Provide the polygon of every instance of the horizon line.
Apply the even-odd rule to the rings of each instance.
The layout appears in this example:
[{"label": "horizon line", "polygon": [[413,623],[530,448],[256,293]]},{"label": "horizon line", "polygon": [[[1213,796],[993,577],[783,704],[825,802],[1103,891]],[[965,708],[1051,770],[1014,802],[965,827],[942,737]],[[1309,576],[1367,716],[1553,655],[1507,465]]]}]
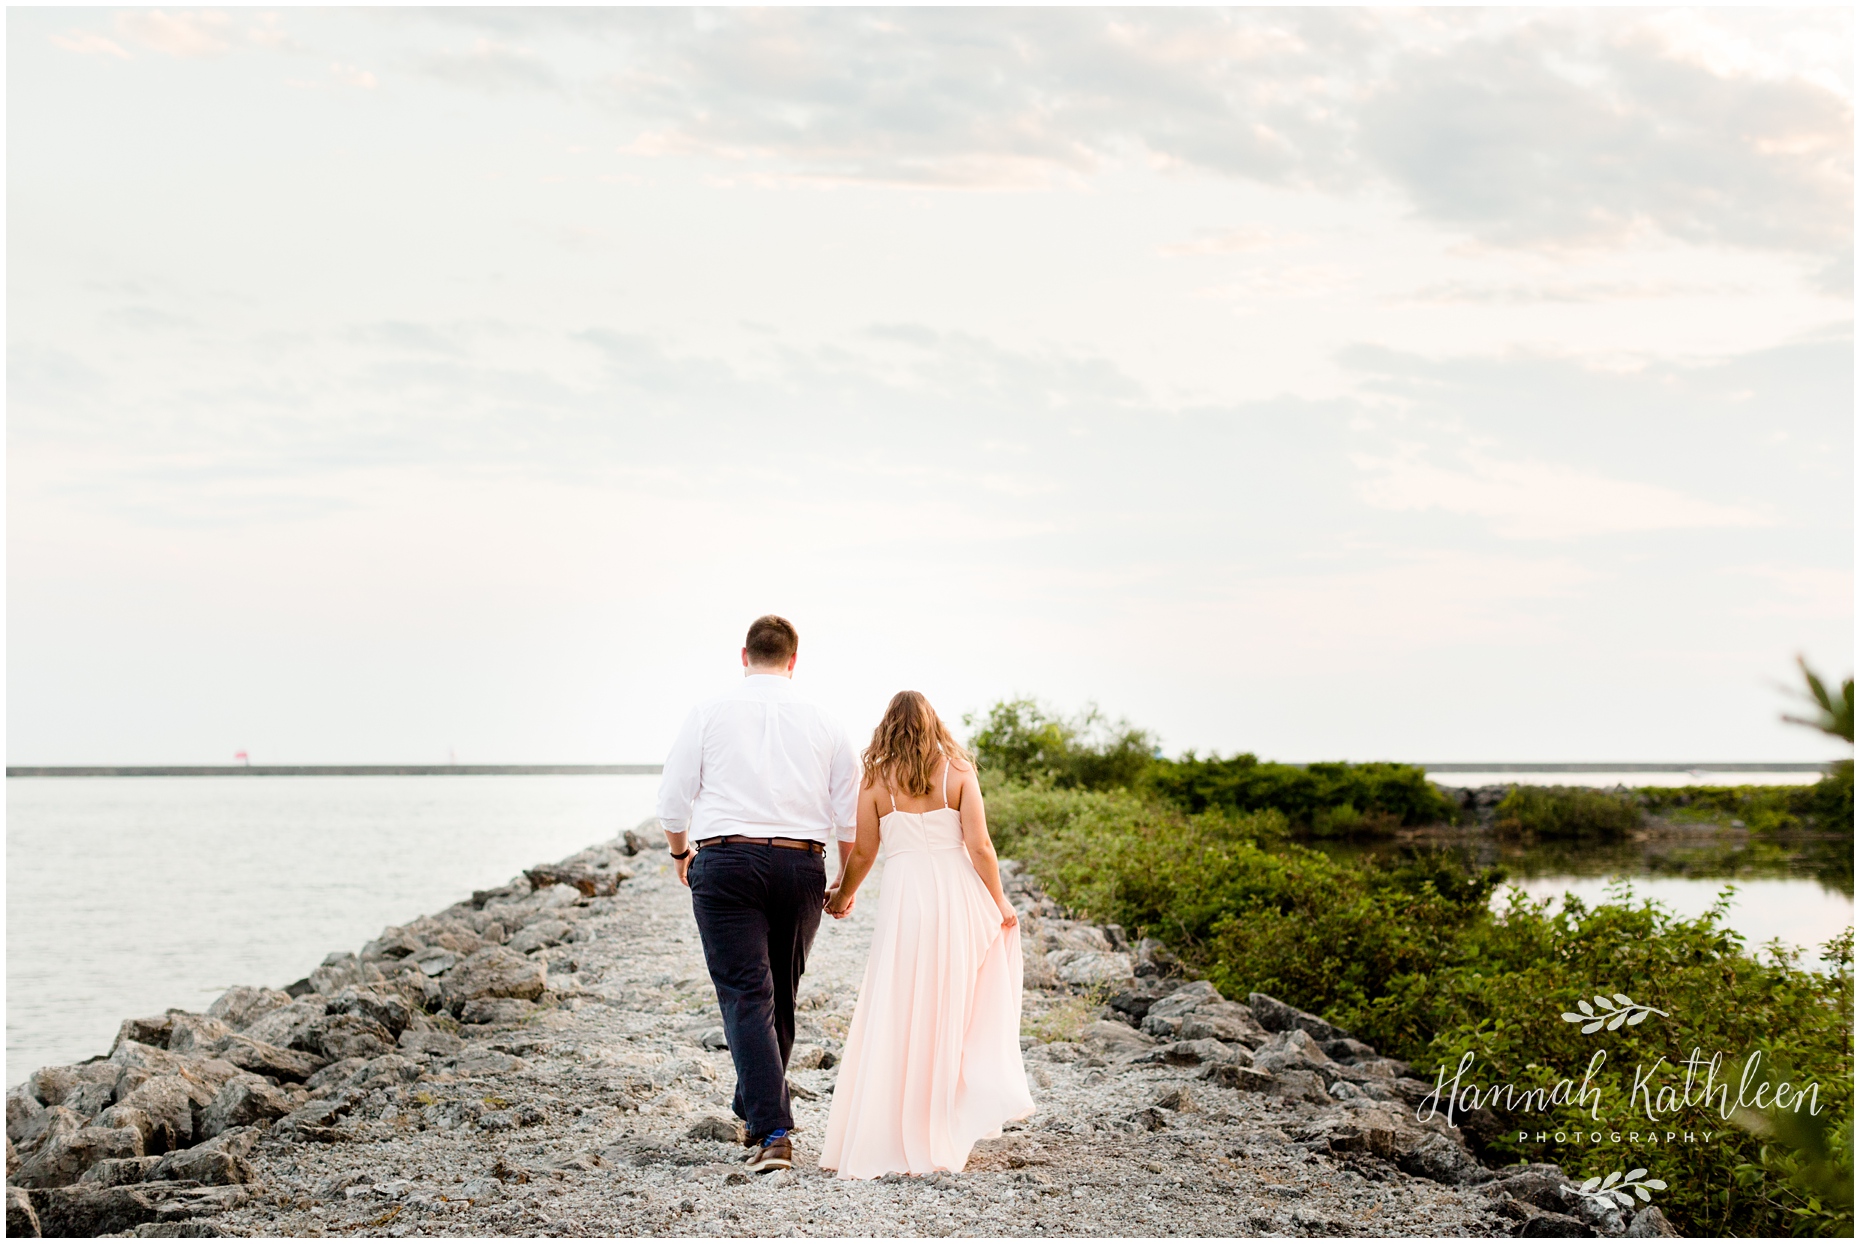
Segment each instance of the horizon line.
[{"label": "horizon line", "polygon": [[[7,778],[46,777],[366,776],[627,775],[659,775],[664,767],[658,764],[362,764],[305,765],[247,764],[243,765],[126,765],[6,766]],[[1813,762],[1791,761],[1763,762],[1404,762],[1429,773],[1783,773],[1825,772],[1840,761]]]}]

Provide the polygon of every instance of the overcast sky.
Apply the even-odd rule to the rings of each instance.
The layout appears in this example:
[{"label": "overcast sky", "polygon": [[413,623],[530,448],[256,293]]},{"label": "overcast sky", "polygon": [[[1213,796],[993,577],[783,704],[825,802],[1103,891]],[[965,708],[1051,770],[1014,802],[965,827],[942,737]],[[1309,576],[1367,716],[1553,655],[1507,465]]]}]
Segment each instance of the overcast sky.
[{"label": "overcast sky", "polygon": [[691,701],[730,685],[746,623],[778,610],[802,631],[801,683],[863,742],[891,692],[918,687],[951,719],[1015,692],[1131,717],[1166,746],[1294,759],[1671,760],[1820,759],[1844,749],[1778,721],[1797,652],[1834,674],[1853,666],[1852,40],[1848,10],[278,11],[9,9],[7,17],[8,761],[16,763],[231,762],[658,761]]}]

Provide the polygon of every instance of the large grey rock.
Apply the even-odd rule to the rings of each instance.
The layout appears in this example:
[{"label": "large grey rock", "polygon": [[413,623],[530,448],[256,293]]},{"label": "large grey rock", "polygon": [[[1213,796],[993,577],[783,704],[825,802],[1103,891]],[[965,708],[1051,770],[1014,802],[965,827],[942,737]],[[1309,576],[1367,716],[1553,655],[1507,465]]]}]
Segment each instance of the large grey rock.
[{"label": "large grey rock", "polygon": [[80,1184],[110,1187],[147,1182],[164,1159],[162,1155],[146,1155],[137,1157],[107,1159],[99,1161],[86,1170],[79,1180]]},{"label": "large grey rock", "polygon": [[527,955],[537,950],[559,945],[567,937],[570,927],[567,923],[559,920],[543,919],[529,923],[510,936],[506,944],[510,950]]},{"label": "large grey rock", "polygon": [[111,1106],[96,1116],[93,1125],[111,1128],[132,1127],[143,1137],[144,1152],[160,1152],[160,1139],[155,1122],[146,1112],[137,1107],[120,1103]]},{"label": "large grey rock", "polygon": [[86,1121],[69,1108],[58,1105],[46,1108],[23,1123],[17,1135],[8,1137],[16,1142],[22,1154],[31,1154],[58,1137],[79,1130]]},{"label": "large grey rock", "polygon": [[1121,1022],[1106,1020],[1098,1020],[1085,1027],[1080,1036],[1079,1043],[1111,1055],[1124,1055],[1141,1053],[1151,1047],[1153,1042],[1134,1029]]},{"label": "large grey rock", "polygon": [[1448,1137],[1437,1133],[1425,1133],[1417,1144],[1397,1152],[1397,1164],[1407,1173],[1445,1184],[1462,1184],[1474,1182],[1485,1173],[1472,1156],[1461,1146]]},{"label": "large grey rock", "polygon": [[395,1046],[395,1037],[378,1022],[362,1014],[330,1014],[310,1025],[299,1038],[300,1048],[309,1049],[332,1061],[355,1057],[372,1058],[391,1051]]},{"label": "large grey rock", "polygon": [[417,1081],[422,1076],[422,1067],[416,1062],[399,1054],[389,1053],[369,1061],[351,1075],[350,1084],[363,1091],[392,1087]]},{"label": "large grey rock", "polygon": [[119,1104],[141,1110],[149,1117],[152,1127],[147,1152],[161,1152],[190,1146],[194,1140],[194,1110],[212,1103],[213,1095],[202,1085],[178,1074],[151,1077],[125,1096]]},{"label": "large grey rock", "polygon": [[153,1173],[153,1179],[186,1180],[210,1186],[238,1185],[253,1182],[256,1177],[252,1168],[241,1156],[219,1149],[192,1148],[171,1153],[162,1158]]},{"label": "large grey rock", "polygon": [[148,1184],[109,1186],[81,1184],[74,1186],[32,1191],[31,1198],[43,1232],[48,1237],[94,1237],[128,1231],[144,1223],[155,1222],[164,1200],[178,1192],[174,1185]]},{"label": "large grey rock", "polygon": [[1246,1051],[1211,1039],[1180,1041],[1161,1046],[1135,1060],[1144,1063],[1159,1063],[1175,1066],[1198,1066],[1211,1063],[1226,1063],[1246,1060]]},{"label": "large grey rock", "polygon": [[1554,1212],[1566,1212],[1573,1197],[1574,1189],[1561,1167],[1551,1164],[1535,1163],[1519,1168],[1510,1168],[1498,1179],[1481,1184],[1478,1189],[1481,1194],[1496,1198],[1508,1197]]},{"label": "large grey rock", "polygon": [[112,1052],[107,1062],[115,1071],[115,1099],[120,1102],[143,1083],[154,1077],[186,1074],[190,1061],[183,1056],[132,1041],[120,1041]]},{"label": "large grey rock", "polygon": [[23,1163],[13,1177],[15,1185],[26,1188],[62,1187],[76,1182],[82,1174],[98,1161],[114,1158],[139,1157],[143,1155],[141,1136],[132,1128],[87,1127],[55,1137]]},{"label": "large grey rock", "polygon": [[209,1016],[185,1014],[175,1014],[167,1042],[168,1051],[180,1054],[205,1054],[216,1049],[219,1043],[232,1034],[235,1029],[222,1021]]},{"label": "large grey rock", "polygon": [[465,1003],[478,998],[504,997],[534,1000],[542,994],[546,986],[546,966],[504,946],[490,946],[471,955],[452,969],[445,981],[445,996],[455,1010],[462,1009]]},{"label": "large grey rock", "polygon": [[1271,1032],[1283,1032],[1295,1029],[1304,1031],[1320,1042],[1328,1042],[1350,1037],[1349,1032],[1313,1014],[1298,1009],[1271,996],[1260,993],[1251,993],[1248,998],[1248,1006],[1262,1027]]},{"label": "large grey rock", "polygon": [[[119,1073],[120,1066],[100,1061],[75,1065],[59,1065],[43,1067],[32,1073],[21,1087],[27,1094],[41,1105],[47,1107],[63,1104],[68,1095],[83,1085],[93,1083],[114,1083]],[[9,1094],[9,1123],[13,1112],[11,1094]]]},{"label": "large grey rock", "polygon": [[327,1015],[329,1001],[321,994],[309,993],[296,998],[289,1005],[277,1008],[257,1019],[244,1029],[244,1035],[252,1040],[281,1048],[297,1047],[302,1034],[311,1024]]},{"label": "large grey rock", "polygon": [[1252,1064],[1276,1075],[1286,1071],[1297,1070],[1314,1072],[1328,1082],[1338,1077],[1340,1067],[1324,1051],[1311,1035],[1297,1028],[1277,1033],[1253,1052]]},{"label": "large grey rock", "polygon": [[534,1009],[533,1004],[519,999],[507,998],[479,998],[466,1003],[458,1015],[462,1023],[473,1025],[508,1025],[522,1022]]},{"label": "large grey rock", "polygon": [[20,1164],[22,1160],[10,1136],[6,1141],[6,1173],[9,1179]]},{"label": "large grey rock", "polygon": [[326,1066],[305,1082],[305,1087],[315,1096],[323,1096],[323,1090],[334,1087],[339,1088],[348,1084],[352,1077],[368,1065],[369,1060],[352,1056]]},{"label": "large grey rock", "polygon": [[1134,963],[1130,955],[1106,950],[1102,951],[1073,948],[1066,948],[1046,953],[1046,964],[1062,983],[1082,986],[1115,985],[1130,981],[1134,974]]},{"label": "large grey rock", "polygon": [[6,1093],[6,1133],[10,1140],[17,1140],[27,1122],[44,1111],[45,1105],[30,1090],[28,1083],[23,1082]]},{"label": "large grey rock", "polygon": [[290,1099],[282,1092],[257,1075],[231,1081],[224,1085],[200,1117],[200,1134],[203,1139],[211,1139],[233,1129],[260,1123],[268,1123],[289,1113],[291,1109]]},{"label": "large grey rock", "polygon": [[234,986],[224,993],[209,1006],[206,1015],[220,1020],[235,1029],[244,1029],[264,1015],[289,1005],[291,997],[281,990],[251,986]]},{"label": "large grey rock", "polygon": [[172,1013],[155,1016],[125,1020],[120,1024],[113,1046],[126,1041],[165,1048],[173,1021]]},{"label": "large grey rock", "polygon": [[417,1030],[411,1028],[401,1033],[398,1045],[403,1052],[413,1056],[423,1055],[441,1057],[457,1054],[463,1047],[463,1042],[458,1036],[435,1028]]},{"label": "large grey rock", "polygon": [[1152,1006],[1169,995],[1170,990],[1166,985],[1153,979],[1146,979],[1139,982],[1113,996],[1107,1004],[1113,1009],[1127,1016],[1133,1024],[1140,1024]]},{"label": "large grey rock", "polygon": [[404,1000],[390,993],[365,988],[351,987],[341,991],[330,999],[331,1012],[364,1017],[378,1024],[390,1034],[390,1040],[398,1037],[411,1021],[413,1011]]},{"label": "large grey rock", "polygon": [[1628,1224],[1624,1235],[1630,1238],[1676,1238],[1681,1235],[1658,1207],[1649,1205],[1639,1210]]},{"label": "large grey rock", "polygon": [[256,1040],[245,1034],[236,1034],[224,1042],[218,1056],[239,1070],[285,1081],[299,1082],[308,1079],[329,1062],[323,1055],[298,1050],[288,1050]]},{"label": "large grey rock", "polygon": [[1187,1016],[1202,1007],[1224,1001],[1223,997],[1210,982],[1203,980],[1183,984],[1155,1003],[1148,1010],[1148,1015],[1163,1018],[1178,1018]]},{"label": "large grey rock", "polygon": [[37,1238],[42,1235],[41,1224],[26,1192],[18,1187],[8,1186],[6,1190],[6,1233],[9,1238]]}]

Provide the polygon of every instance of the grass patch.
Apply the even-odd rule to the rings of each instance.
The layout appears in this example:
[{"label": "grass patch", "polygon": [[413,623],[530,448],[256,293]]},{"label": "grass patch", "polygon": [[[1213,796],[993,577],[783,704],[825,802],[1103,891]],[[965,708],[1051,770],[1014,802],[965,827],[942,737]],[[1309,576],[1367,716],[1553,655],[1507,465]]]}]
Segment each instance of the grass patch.
[{"label": "grass patch", "polygon": [[1496,808],[1494,826],[1500,833],[1528,835],[1534,838],[1620,840],[1639,827],[1643,818],[1639,801],[1630,793],[1576,787],[1519,785],[1513,787]]}]

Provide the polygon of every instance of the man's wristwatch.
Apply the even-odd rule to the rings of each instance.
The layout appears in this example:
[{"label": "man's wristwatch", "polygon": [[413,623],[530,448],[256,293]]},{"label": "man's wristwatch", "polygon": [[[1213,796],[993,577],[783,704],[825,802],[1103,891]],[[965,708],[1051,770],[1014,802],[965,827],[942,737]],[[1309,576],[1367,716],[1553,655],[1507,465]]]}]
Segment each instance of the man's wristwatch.
[{"label": "man's wristwatch", "polygon": [[673,859],[682,861],[689,858],[694,852],[694,848],[689,846],[682,852],[670,852],[668,847],[668,853]]}]

